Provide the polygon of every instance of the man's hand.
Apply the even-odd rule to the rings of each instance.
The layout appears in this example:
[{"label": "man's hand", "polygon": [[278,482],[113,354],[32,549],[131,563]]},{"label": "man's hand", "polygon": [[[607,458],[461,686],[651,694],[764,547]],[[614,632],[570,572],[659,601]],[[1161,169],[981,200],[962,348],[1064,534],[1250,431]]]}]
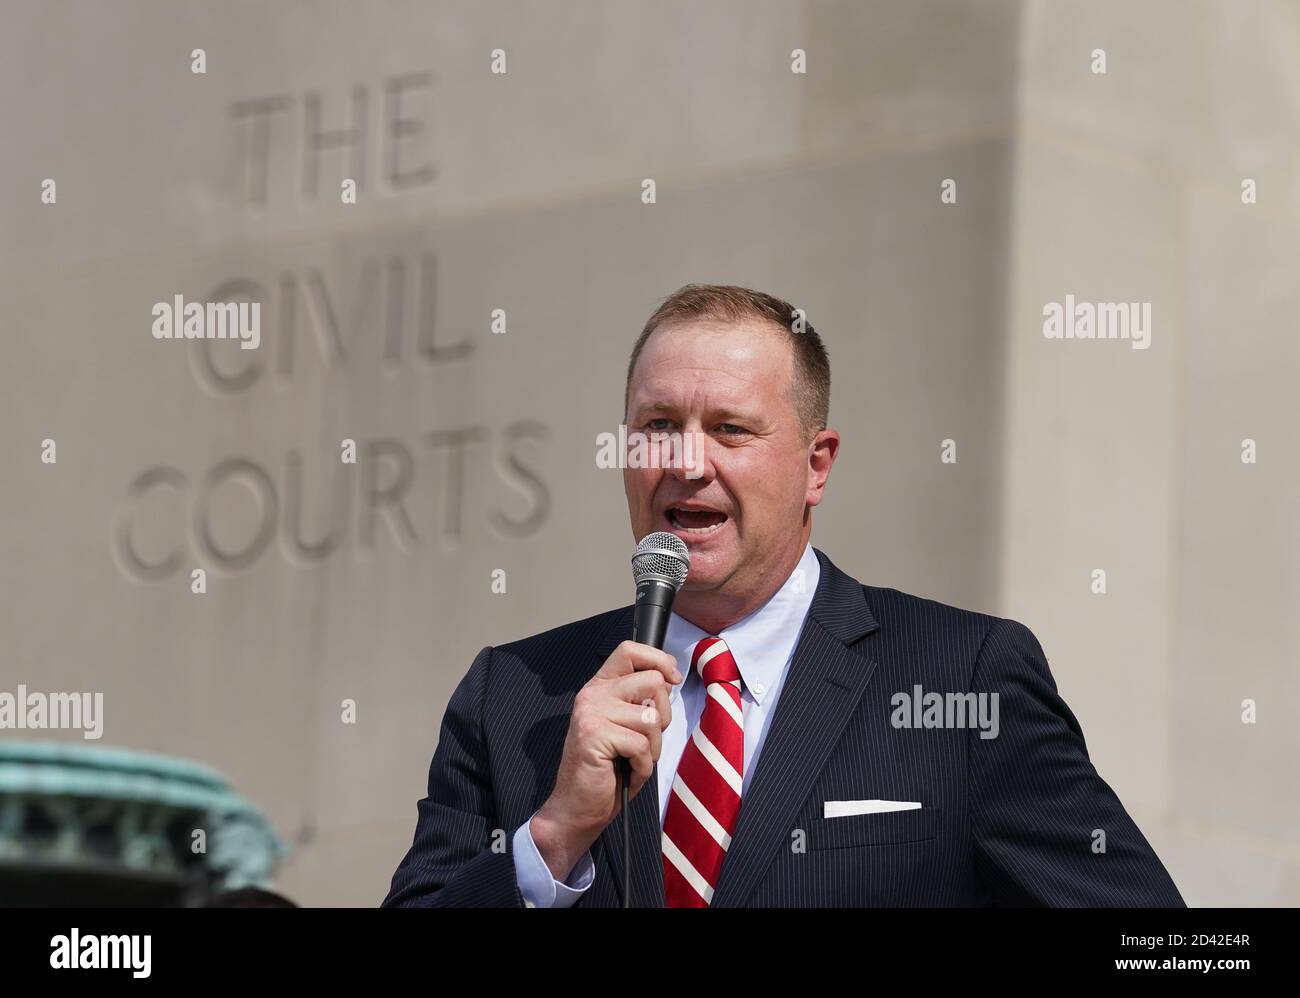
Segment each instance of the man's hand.
[{"label": "man's hand", "polygon": [[630,761],[629,799],[633,798],[651,776],[661,750],[662,731],[670,724],[669,687],[683,681],[675,660],[669,653],[626,639],[611,653],[594,677],[576,694],[555,787],[529,826],[538,851],[557,880],[564,880],[585,852],[620,811],[616,762],[622,756]]}]

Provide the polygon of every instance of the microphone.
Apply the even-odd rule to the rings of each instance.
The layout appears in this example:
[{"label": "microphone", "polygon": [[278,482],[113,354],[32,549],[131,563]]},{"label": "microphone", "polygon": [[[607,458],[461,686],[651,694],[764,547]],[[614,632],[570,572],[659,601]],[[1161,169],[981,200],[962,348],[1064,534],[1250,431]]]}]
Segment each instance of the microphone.
[{"label": "microphone", "polygon": [[632,640],[659,649],[663,648],[669,618],[675,596],[687,578],[690,561],[686,544],[679,538],[670,532],[653,532],[642,539],[632,559],[633,575],[636,586],[636,599],[634,611]]},{"label": "microphone", "polygon": [[[660,531],[648,534],[639,543],[631,560],[636,591],[633,621],[632,640],[662,650],[675,595],[687,578],[690,560],[687,547],[681,539],[672,533]],[[623,821],[623,907],[630,908],[630,821],[628,817],[630,764],[626,758],[620,758],[617,764]]]}]

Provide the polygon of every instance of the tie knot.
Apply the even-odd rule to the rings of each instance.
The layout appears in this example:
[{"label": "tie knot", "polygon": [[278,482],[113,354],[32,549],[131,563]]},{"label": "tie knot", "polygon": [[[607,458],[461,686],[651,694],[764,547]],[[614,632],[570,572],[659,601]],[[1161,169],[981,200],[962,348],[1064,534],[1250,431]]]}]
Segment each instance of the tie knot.
[{"label": "tie knot", "polygon": [[699,641],[694,650],[692,660],[692,668],[697,670],[706,685],[723,682],[739,682],[740,675],[736,662],[724,640],[716,636],[710,636]]}]

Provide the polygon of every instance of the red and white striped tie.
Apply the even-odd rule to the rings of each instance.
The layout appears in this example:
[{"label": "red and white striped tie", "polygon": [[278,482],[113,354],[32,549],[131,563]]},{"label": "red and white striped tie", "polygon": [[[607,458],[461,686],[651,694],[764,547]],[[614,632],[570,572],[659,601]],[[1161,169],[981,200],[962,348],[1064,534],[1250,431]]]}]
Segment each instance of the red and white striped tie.
[{"label": "red and white striped tie", "polygon": [[706,907],[711,903],[740,809],[744,758],[744,735],[740,674],[732,654],[721,637],[706,637],[696,644],[692,657],[692,669],[698,669],[706,688],[705,704],[698,724],[684,750],[675,775],[664,819],[662,845],[666,906],[671,907]]}]

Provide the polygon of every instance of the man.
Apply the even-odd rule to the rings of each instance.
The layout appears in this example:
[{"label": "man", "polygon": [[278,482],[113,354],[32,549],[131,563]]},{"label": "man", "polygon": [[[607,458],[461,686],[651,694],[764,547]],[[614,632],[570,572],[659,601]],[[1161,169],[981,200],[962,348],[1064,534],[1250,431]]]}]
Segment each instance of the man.
[{"label": "man", "polygon": [[[629,467],[624,483],[634,537],[669,530],[687,544],[691,570],[674,606],[663,651],[630,642],[631,606],[480,652],[448,704],[412,846],[394,876],[385,906],[616,906],[623,903],[623,821],[630,821],[632,906],[987,905],[1183,905],[1178,891],[1146,840],[1090,763],[1079,724],[1059,696],[1038,641],[1023,625],[856,582],[810,545],[812,519],[841,444],[828,426],[829,363],[818,334],[784,301],[743,288],[689,285],[670,297],[647,322],[629,362],[625,402],[629,432],[699,434],[701,458],[685,467]],[[631,763],[630,808],[620,812],[615,759]]]}]

